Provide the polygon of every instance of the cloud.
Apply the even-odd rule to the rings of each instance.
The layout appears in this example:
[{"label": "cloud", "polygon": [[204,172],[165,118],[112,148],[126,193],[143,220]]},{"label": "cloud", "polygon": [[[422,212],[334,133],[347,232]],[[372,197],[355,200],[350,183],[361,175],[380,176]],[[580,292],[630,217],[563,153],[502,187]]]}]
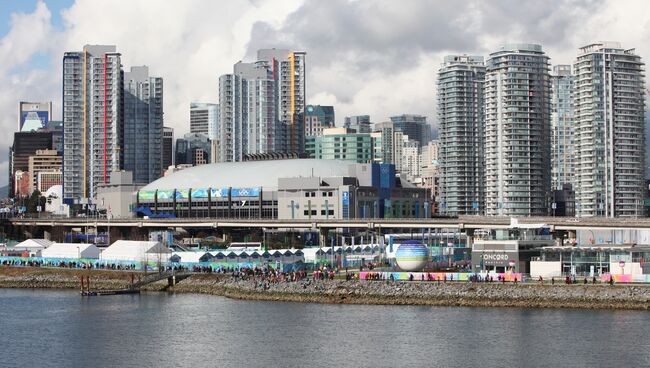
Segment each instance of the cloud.
[{"label": "cloud", "polygon": [[[435,77],[442,59],[446,54],[463,53],[485,55],[507,42],[540,42],[554,63],[571,63],[581,45],[600,40],[620,40],[624,47],[636,47],[642,57],[650,52],[646,44],[650,34],[650,18],[645,1],[583,0],[527,1],[510,0],[422,1],[367,0],[361,1],[331,0],[275,0],[226,1],[190,0],[173,2],[150,0],[113,1],[109,7],[101,0],[78,0],[62,13],[62,27],[53,27],[47,4],[39,1],[32,12],[12,15],[10,30],[0,41],[0,128],[13,132],[17,124],[17,104],[20,99],[54,101],[55,118],[61,118],[61,58],[65,51],[81,50],[85,44],[116,44],[126,70],[135,65],[148,65],[151,75],[163,77],[165,89],[164,102],[165,124],[174,128],[177,136],[189,130],[189,102],[194,101],[218,101],[218,75],[232,72],[232,65],[239,60],[252,60],[258,48],[276,47],[307,51],[307,103],[334,104],[339,124],[346,115],[369,114],[376,123],[396,114],[415,113],[426,115],[435,124]],[[0,163],[4,162],[11,137],[6,134],[0,137]],[[33,59],[43,55],[51,61],[49,66],[33,68]],[[0,175],[0,183],[7,181]]]},{"label": "cloud", "polygon": [[321,95],[335,105],[339,124],[345,115],[370,114],[374,121],[382,121],[393,115],[403,113],[417,113],[429,116],[429,121],[435,123],[435,74],[445,54],[460,53],[487,55],[506,42],[537,42],[552,50],[569,50],[574,55],[573,36],[586,20],[604,5],[602,0],[538,2],[523,2],[515,0],[473,1],[417,1],[401,2],[386,0],[352,1],[338,0],[327,1],[308,0],[279,27],[260,22],[254,25],[247,54],[252,56],[256,49],[272,43],[307,51],[308,79],[308,102],[317,104]]},{"label": "cloud", "polygon": [[11,15],[10,26],[10,30],[0,41],[0,70],[0,76],[6,76],[11,73],[14,68],[30,60],[35,53],[50,51],[49,43],[52,29],[51,24],[51,14],[47,7],[44,3],[38,2],[33,13],[15,13]]},{"label": "cloud", "polygon": [[50,53],[52,49],[52,42],[56,40],[51,24],[51,14],[44,2],[39,2],[32,13],[15,13],[11,15],[10,27],[8,32],[0,40],[0,90],[0,129],[6,134],[0,134],[0,187],[7,183],[8,152],[13,140],[13,133],[18,127],[18,102],[29,100],[50,100],[57,84],[57,78],[48,70],[36,68],[24,68],[25,64],[42,55]]}]

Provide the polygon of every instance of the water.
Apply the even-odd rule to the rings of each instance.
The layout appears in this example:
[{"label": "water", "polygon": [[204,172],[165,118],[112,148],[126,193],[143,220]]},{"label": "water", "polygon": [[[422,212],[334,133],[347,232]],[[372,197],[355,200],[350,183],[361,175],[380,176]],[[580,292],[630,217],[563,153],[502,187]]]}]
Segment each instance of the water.
[{"label": "water", "polygon": [[327,305],[272,302],[238,301],[215,296],[151,294],[82,298],[73,291],[0,289],[0,367],[85,367],[89,366],[196,367],[349,367],[607,367],[650,366],[650,352],[647,334],[650,329],[650,313],[634,311],[605,311],[377,306]]}]

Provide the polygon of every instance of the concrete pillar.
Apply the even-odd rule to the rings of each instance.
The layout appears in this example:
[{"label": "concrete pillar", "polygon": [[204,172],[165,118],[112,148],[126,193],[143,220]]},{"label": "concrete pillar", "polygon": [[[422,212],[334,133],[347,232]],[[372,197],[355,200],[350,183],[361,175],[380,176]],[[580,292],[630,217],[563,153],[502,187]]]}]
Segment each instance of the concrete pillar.
[{"label": "concrete pillar", "polygon": [[329,232],[329,229],[325,228],[320,228],[319,231],[319,243],[320,247],[328,246],[327,241],[327,236]]},{"label": "concrete pillar", "polygon": [[47,240],[51,240],[51,232],[49,231],[44,230],[44,233],[43,238]]},{"label": "concrete pillar", "polygon": [[474,229],[467,229],[466,228],[465,233],[466,231],[467,247],[471,249],[473,245],[474,239]]}]

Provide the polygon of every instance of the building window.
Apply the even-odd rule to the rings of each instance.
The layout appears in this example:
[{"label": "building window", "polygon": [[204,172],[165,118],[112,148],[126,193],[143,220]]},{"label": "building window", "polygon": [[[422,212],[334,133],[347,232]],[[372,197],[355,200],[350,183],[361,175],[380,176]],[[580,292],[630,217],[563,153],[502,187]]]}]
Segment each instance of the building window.
[{"label": "building window", "polygon": [[330,216],[334,215],[334,210],[328,210]]}]

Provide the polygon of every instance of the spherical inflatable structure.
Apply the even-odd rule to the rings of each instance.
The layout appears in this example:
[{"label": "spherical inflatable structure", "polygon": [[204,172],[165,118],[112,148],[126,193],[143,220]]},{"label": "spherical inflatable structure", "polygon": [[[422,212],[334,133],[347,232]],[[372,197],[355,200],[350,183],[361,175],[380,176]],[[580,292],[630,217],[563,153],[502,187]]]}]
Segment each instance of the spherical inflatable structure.
[{"label": "spherical inflatable structure", "polygon": [[429,249],[423,244],[416,240],[409,240],[399,245],[396,252],[396,263],[402,271],[413,272],[422,270],[428,261],[429,259]]}]

